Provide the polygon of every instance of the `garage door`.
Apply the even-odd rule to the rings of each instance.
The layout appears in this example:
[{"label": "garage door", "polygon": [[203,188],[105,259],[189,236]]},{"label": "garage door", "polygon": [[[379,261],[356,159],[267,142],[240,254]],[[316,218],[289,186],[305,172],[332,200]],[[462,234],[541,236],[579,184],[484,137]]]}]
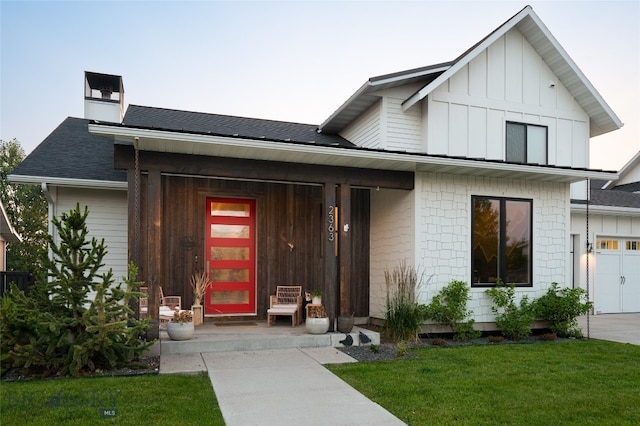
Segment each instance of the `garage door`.
[{"label": "garage door", "polygon": [[594,296],[595,312],[601,313],[640,312],[640,239],[603,237],[596,240],[596,269]]}]

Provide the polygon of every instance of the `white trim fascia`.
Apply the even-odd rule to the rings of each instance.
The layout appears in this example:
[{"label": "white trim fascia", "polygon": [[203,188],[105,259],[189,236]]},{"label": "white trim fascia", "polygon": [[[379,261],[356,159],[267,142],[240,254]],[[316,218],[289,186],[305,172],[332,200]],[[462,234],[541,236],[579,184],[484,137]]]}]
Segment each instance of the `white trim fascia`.
[{"label": "white trim fascia", "polygon": [[334,112],[321,124],[318,126],[318,130],[321,132],[326,125],[332,121],[348,107],[351,103],[362,95],[366,92],[368,88],[373,86],[370,81],[368,81],[364,84],[349,98]]},{"label": "white trim fascia", "polygon": [[620,169],[619,174],[619,178],[614,181],[610,181],[605,184],[602,189],[610,189],[608,188],[614,186],[618,181],[622,179],[636,167],[640,162],[640,150]]},{"label": "white trim fascia", "polygon": [[[640,216],[640,208],[626,207],[607,206],[595,205],[589,204],[589,213],[608,215],[619,216]],[[571,203],[571,213],[586,213],[586,204],[575,204]]]},{"label": "white trim fascia", "polygon": [[128,187],[128,182],[114,181],[92,180],[86,179],[62,178],[38,176],[17,175],[8,175],[8,180],[11,182],[29,184],[42,184],[44,183],[51,186],[57,186],[94,189],[105,189],[126,190]]},{"label": "white trim fascia", "polygon": [[402,103],[402,111],[405,112],[418,102],[425,98],[428,94],[448,79],[474,59],[478,54],[486,49],[524,18],[527,15],[531,15],[532,9],[528,6],[512,18],[491,34],[481,43],[454,64],[446,71],[437,78],[404,101]]},{"label": "white trim fascia", "polygon": [[417,153],[389,152],[359,148],[306,144],[293,144],[285,142],[270,141],[266,146],[263,140],[256,140],[237,137],[230,137],[185,133],[173,131],[130,128],[119,126],[89,124],[89,133],[114,137],[120,140],[126,140],[133,141],[138,138],[139,149],[145,149],[144,139],[176,141],[205,144],[211,144],[236,148],[246,148],[258,151],[267,151],[271,154],[275,151],[314,155],[325,158],[330,158],[334,165],[348,166],[348,161],[344,163],[336,163],[336,157],[347,160],[351,158],[385,162],[394,167],[378,167],[387,170],[416,171],[427,171],[419,169],[421,165],[455,167],[471,169],[495,170],[499,167],[500,172],[528,173],[545,175],[566,177],[577,181],[589,178],[606,180],[617,179],[618,173],[584,169],[565,169],[549,167],[503,163],[498,163],[490,161],[443,157],[436,157]]},{"label": "white trim fascia", "polygon": [[376,80],[377,77],[373,77],[374,81],[369,80],[365,83],[346,101],[320,125],[317,127],[321,131],[329,123],[342,113],[346,108],[362,95],[370,91],[374,91],[377,86],[385,85],[400,82],[413,78],[445,71],[450,68],[450,64],[438,67],[406,74],[397,75],[392,77]]},{"label": "white trim fascia", "polygon": [[623,123],[579,68],[560,44],[555,38],[530,6],[526,6],[523,10],[508,21],[491,34],[482,42],[432,82],[411,96],[402,103],[402,110],[404,112],[423,99],[437,87],[470,62],[479,54],[523,20],[527,15],[533,20],[548,42],[549,42],[575,74],[600,107],[601,107],[618,128],[622,127]]},{"label": "white trim fascia", "polygon": [[[592,95],[600,106],[617,126],[619,128],[623,127],[623,123],[588,79],[553,35],[534,11],[530,10],[528,14],[535,22],[538,27],[543,33],[546,38],[553,47],[567,63],[571,69],[577,76],[583,85],[587,88],[588,92]],[[572,92],[572,96],[576,96]]]}]

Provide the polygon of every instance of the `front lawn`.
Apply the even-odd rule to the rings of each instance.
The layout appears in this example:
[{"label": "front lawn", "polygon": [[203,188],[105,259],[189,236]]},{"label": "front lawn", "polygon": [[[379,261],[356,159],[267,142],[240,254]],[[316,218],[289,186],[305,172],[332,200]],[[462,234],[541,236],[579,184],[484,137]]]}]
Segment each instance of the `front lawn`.
[{"label": "front lawn", "polygon": [[569,425],[640,424],[640,346],[602,341],[553,342],[534,344],[508,344],[450,347],[431,347],[411,350],[419,357],[384,361],[334,365],[328,366],[330,370],[364,394],[410,425],[459,424],[474,424]]},{"label": "front lawn", "polygon": [[204,374],[198,375],[152,375],[121,377],[77,378],[34,380],[15,382],[1,382],[0,387],[0,422],[3,426],[16,425],[86,425],[102,423],[124,425],[225,425],[208,376]]}]

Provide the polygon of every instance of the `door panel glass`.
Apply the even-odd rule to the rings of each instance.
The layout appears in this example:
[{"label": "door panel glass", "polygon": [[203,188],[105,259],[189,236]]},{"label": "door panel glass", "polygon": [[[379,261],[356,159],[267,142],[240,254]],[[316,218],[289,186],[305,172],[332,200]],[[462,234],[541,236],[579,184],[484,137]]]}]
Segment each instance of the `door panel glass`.
[{"label": "door panel glass", "polygon": [[212,281],[217,282],[249,282],[249,269],[211,269],[211,273],[210,273]]},{"label": "door panel glass", "polygon": [[241,238],[245,239],[250,237],[250,227],[245,225],[238,225],[216,224],[211,224],[211,238]]},{"label": "door panel glass", "polygon": [[249,291],[243,290],[230,290],[226,291],[219,291],[210,293],[210,298],[209,303],[213,305],[227,305],[248,304],[250,301],[250,295]]},{"label": "door panel glass", "polygon": [[210,260],[249,260],[250,249],[247,247],[211,247]]},{"label": "door panel glass", "polygon": [[249,217],[250,213],[249,205],[245,203],[214,202],[211,202],[210,214],[213,216]]}]

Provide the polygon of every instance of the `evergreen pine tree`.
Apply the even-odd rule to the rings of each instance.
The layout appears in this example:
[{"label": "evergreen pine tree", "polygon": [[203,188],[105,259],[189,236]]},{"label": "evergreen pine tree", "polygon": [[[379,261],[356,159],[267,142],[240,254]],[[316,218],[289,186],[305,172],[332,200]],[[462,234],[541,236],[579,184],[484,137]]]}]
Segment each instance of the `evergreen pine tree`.
[{"label": "evergreen pine tree", "polygon": [[54,257],[43,260],[48,273],[42,274],[28,297],[15,288],[4,298],[0,315],[3,324],[0,337],[2,341],[2,369],[13,367],[30,368],[39,374],[77,375],[98,369],[111,369],[130,361],[144,352],[153,343],[144,341],[141,337],[148,326],[148,320],[136,320],[128,303],[143,295],[137,291],[142,283],[136,281],[137,269],[133,264],[129,265],[128,277],[124,278],[125,287],[114,283],[112,271],[99,275],[107,251],[103,240],[99,242],[94,238],[87,239],[86,219],[89,213],[87,207],[82,213],[78,204],[75,209],[53,220],[59,236],[59,245],[49,235],[49,245]]}]

